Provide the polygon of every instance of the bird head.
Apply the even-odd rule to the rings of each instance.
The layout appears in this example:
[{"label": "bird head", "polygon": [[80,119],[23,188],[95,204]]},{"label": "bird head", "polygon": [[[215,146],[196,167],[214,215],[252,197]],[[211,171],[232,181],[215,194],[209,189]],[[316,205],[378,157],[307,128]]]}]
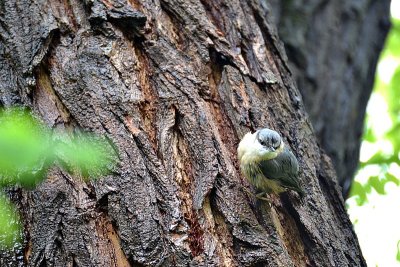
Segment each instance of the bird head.
[{"label": "bird head", "polygon": [[254,162],[262,160],[266,160],[275,158],[283,149],[284,144],[280,135],[275,131],[265,128],[263,129],[259,130],[252,134],[250,133],[246,134],[240,143],[238,149],[238,155],[240,160],[245,162],[250,161]]},{"label": "bird head", "polygon": [[282,141],[281,136],[275,131],[265,128],[264,129],[258,130],[255,134],[255,142],[256,142],[262,147],[259,149],[265,150],[266,153],[270,152],[274,152],[280,148]]}]

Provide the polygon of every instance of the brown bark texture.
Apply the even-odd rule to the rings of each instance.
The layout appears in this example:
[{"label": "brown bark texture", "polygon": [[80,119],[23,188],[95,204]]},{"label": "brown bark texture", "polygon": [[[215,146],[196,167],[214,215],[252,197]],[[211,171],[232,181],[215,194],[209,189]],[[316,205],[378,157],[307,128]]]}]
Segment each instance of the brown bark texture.
[{"label": "brown bark texture", "polygon": [[[55,167],[48,175],[48,179],[35,190],[15,192],[24,220],[24,247],[12,253],[1,253],[0,266],[335,266],[365,266],[357,240],[345,210],[333,167],[318,145],[289,68],[284,51],[264,2],[232,0],[183,0],[139,1],[107,0],[23,1],[5,0],[0,3],[0,102],[5,106],[18,104],[28,106],[52,128],[69,132],[82,129],[106,136],[114,142],[120,158],[119,165],[112,174],[99,180],[84,183]],[[246,132],[267,126],[279,131],[299,160],[301,171],[300,177],[306,196],[302,200],[293,192],[284,193],[271,205],[245,193],[244,186],[251,190],[239,170],[236,153],[237,143]]]},{"label": "brown bark texture", "polygon": [[278,27],[279,36],[285,45],[291,68],[304,101],[305,108],[309,116],[320,144],[332,160],[345,198],[348,196],[353,177],[357,168],[366,107],[373,85],[377,61],[390,25],[389,17],[390,13],[390,0],[370,0],[364,1],[350,0],[327,1],[323,0],[301,1],[281,1],[271,0],[271,13],[275,18],[275,22]]}]

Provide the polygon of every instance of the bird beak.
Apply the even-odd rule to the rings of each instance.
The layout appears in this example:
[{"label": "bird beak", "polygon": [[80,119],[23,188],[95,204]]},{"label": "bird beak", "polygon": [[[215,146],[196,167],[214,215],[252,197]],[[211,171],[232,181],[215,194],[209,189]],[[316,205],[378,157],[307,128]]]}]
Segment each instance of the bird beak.
[{"label": "bird beak", "polygon": [[275,148],[272,147],[271,150],[273,152],[275,152]]}]

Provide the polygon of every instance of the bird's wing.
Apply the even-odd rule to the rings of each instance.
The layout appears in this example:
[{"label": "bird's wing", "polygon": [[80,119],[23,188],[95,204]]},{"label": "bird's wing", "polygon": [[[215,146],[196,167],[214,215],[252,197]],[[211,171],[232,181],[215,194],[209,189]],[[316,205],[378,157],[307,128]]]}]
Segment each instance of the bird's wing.
[{"label": "bird's wing", "polygon": [[274,180],[278,182],[282,186],[296,191],[302,194],[302,190],[299,184],[298,175],[299,169],[297,159],[289,149],[286,146],[283,151],[275,158],[270,160],[266,160],[259,163],[260,170],[267,179]]}]

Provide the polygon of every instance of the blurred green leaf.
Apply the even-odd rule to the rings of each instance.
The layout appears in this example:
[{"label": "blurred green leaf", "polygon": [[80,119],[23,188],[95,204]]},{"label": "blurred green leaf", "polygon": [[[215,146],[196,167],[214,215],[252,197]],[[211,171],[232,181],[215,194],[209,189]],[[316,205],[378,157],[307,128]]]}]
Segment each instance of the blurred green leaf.
[{"label": "blurred green leaf", "polygon": [[400,239],[397,244],[397,251],[396,260],[400,262]]},{"label": "blurred green leaf", "polygon": [[394,150],[397,151],[399,150],[400,138],[400,134],[399,136],[400,130],[400,122],[395,124],[394,124],[392,128],[386,133],[386,138],[390,140],[392,143]]},{"label": "blurred green leaf", "polygon": [[[400,67],[399,65],[396,69],[394,74],[390,82],[389,87],[386,93],[388,93],[387,94],[386,98],[389,109],[389,113],[394,121],[398,121],[399,117],[400,107],[399,103],[400,95]],[[399,41],[399,45],[400,47],[400,42]]]},{"label": "blurred green leaf", "polygon": [[71,136],[66,134],[52,135],[49,129],[24,109],[16,108],[0,111],[0,186],[5,186],[20,185],[27,188],[32,188],[44,179],[49,168],[57,161],[61,166],[71,173],[79,175],[86,179],[90,178],[92,179],[107,174],[114,166],[117,159],[117,153],[112,144],[105,139],[100,138],[94,135],[86,133],[79,133]]},{"label": "blurred green leaf", "polygon": [[360,162],[359,167],[360,169],[363,168],[368,165],[388,165],[394,162],[398,162],[398,158],[397,155],[394,154],[390,155],[386,155],[379,151],[371,157],[368,161],[364,162]]},{"label": "blurred green leaf", "polygon": [[79,174],[85,179],[93,179],[99,176],[107,174],[112,170],[117,159],[113,146],[104,139],[88,134],[79,134],[70,139],[67,137],[61,137],[55,144],[56,153],[62,166],[71,173]]},{"label": "blurred green leaf", "polygon": [[356,198],[355,199],[358,205],[360,206],[367,202],[367,193],[364,186],[360,183],[356,181],[353,181],[350,192],[350,197],[351,197],[355,196]]},{"label": "blurred green leaf", "polygon": [[400,180],[396,177],[391,174],[384,169],[381,176],[371,176],[365,184],[361,184],[360,182],[354,181],[352,185],[349,197],[356,196],[357,205],[363,205],[368,199],[368,194],[371,192],[372,188],[379,194],[386,194],[385,187],[388,182],[392,182],[397,185],[400,185]]},{"label": "blurred green leaf", "polygon": [[384,179],[379,179],[379,177],[375,176],[369,178],[367,184],[368,184],[373,188],[375,189],[377,193],[381,194],[385,194],[385,189],[384,191],[385,183],[388,181]]},{"label": "blurred green leaf", "polygon": [[392,56],[396,57],[400,57],[400,20],[392,18],[392,27],[388,35],[384,50],[381,56],[381,57]]},{"label": "blurred green leaf", "polygon": [[12,185],[19,184],[23,186],[31,186],[39,182],[44,178],[43,173],[48,167],[47,160],[51,158],[52,152],[49,140],[50,140],[49,131],[41,125],[39,121],[37,120],[24,110],[16,108],[17,109],[4,110],[0,111],[0,185]]},{"label": "blurred green leaf", "polygon": [[13,204],[2,194],[0,194],[0,247],[4,248],[8,248],[13,247],[14,244],[20,242],[20,237],[21,225],[19,216],[17,211]]},{"label": "blurred green leaf", "polygon": [[[91,134],[78,133],[73,135],[61,134],[55,135],[38,120],[25,110],[20,108],[14,108],[0,111],[0,187],[19,185],[28,188],[34,187],[44,179],[49,168],[56,163],[72,174],[91,179],[107,174],[114,168],[118,158],[118,153],[111,141]],[[19,240],[20,222],[15,207],[0,193],[0,247],[9,247]]]},{"label": "blurred green leaf", "polygon": [[374,134],[373,129],[370,127],[365,127],[363,139],[366,141],[370,142],[372,143],[377,141],[375,140],[377,140],[375,135]]},{"label": "blurred green leaf", "polygon": [[396,184],[398,186],[400,184],[400,180],[391,174],[390,173],[386,173],[386,178],[388,182],[392,182]]}]

